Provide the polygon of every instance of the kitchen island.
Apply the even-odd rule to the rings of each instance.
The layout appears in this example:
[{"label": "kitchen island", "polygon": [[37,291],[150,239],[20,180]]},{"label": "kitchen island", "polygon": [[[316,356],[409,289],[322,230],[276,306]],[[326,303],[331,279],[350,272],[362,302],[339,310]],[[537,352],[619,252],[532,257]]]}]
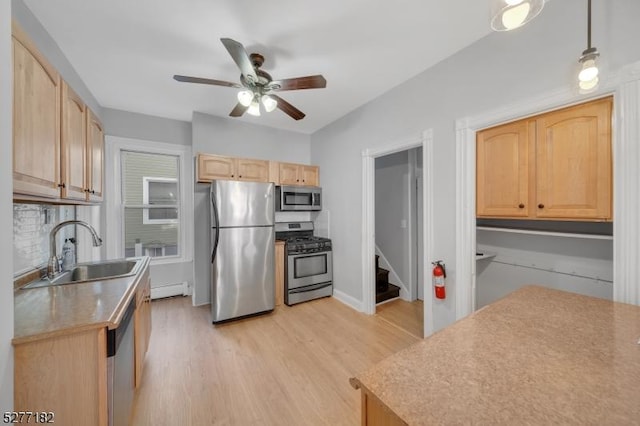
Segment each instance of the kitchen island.
[{"label": "kitchen island", "polygon": [[640,307],[534,286],[527,286],[480,310],[422,341],[385,359],[369,370],[351,379],[351,384],[362,392],[362,425],[387,424],[532,424],[640,424]]}]

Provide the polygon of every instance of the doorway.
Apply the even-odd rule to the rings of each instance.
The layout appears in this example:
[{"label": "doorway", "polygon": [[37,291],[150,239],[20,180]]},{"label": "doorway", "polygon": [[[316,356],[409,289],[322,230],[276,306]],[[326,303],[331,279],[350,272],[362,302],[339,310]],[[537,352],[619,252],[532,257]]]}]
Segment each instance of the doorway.
[{"label": "doorway", "polygon": [[376,277],[375,281],[376,301],[376,314],[396,326],[418,337],[423,337],[424,323],[422,280],[418,272],[421,262],[418,253],[423,252],[422,241],[419,237],[417,217],[422,216],[422,197],[417,188],[422,188],[422,147],[419,146],[375,158],[375,259]]},{"label": "doorway", "polygon": [[[377,279],[376,254],[380,268],[388,269],[391,282],[401,276],[397,301],[408,303],[418,300],[418,288],[426,282],[424,263],[430,262],[433,244],[432,185],[432,176],[433,144],[432,131],[428,130],[415,139],[399,142],[380,149],[370,149],[363,151],[363,239],[362,264],[363,312],[370,314],[376,314],[376,284]],[[406,249],[398,267],[403,271],[399,273],[393,265],[398,263],[398,256],[392,255],[395,259],[390,262],[384,248],[376,251],[377,232],[376,228],[376,159],[404,152],[407,157],[412,150],[415,162],[423,166],[419,172],[406,173],[406,198],[413,200],[405,205],[404,216],[392,219],[390,233],[399,232],[413,238],[404,240]],[[423,301],[420,309],[422,316],[421,330],[415,333],[421,337],[427,336],[433,333],[433,321],[429,320],[432,313],[432,303],[431,292],[422,292]],[[418,199],[422,200],[422,209],[417,209]],[[391,310],[392,304],[381,310]],[[400,308],[401,313],[409,310]],[[416,196],[419,190],[422,197]],[[421,154],[416,149],[421,147]]]}]

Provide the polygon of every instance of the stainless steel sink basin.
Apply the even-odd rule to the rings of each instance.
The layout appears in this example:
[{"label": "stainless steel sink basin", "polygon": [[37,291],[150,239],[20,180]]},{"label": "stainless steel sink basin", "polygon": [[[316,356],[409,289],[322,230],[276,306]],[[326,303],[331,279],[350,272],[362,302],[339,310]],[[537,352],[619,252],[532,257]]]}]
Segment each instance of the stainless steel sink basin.
[{"label": "stainless steel sink basin", "polygon": [[138,271],[141,264],[141,260],[121,259],[93,263],[79,264],[69,271],[64,271],[51,280],[46,277],[28,284],[22,288],[29,289],[50,286],[68,284],[73,284],[90,281],[105,280],[135,275]]}]

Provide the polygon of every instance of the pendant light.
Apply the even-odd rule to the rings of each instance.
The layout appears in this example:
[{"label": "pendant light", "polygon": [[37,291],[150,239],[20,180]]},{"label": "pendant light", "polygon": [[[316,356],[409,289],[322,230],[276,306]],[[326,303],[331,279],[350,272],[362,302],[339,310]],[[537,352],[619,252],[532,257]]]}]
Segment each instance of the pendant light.
[{"label": "pendant light", "polygon": [[494,31],[509,31],[521,27],[534,18],[540,13],[544,6],[545,0],[492,0],[491,17],[491,26]]},{"label": "pendant light", "polygon": [[596,48],[591,46],[591,0],[587,0],[588,4],[587,37],[587,49],[583,51],[581,57],[579,58],[580,70],[578,76],[579,88],[581,93],[588,93],[595,90],[598,86],[599,80],[598,76],[599,72],[596,61],[599,56],[599,54]]}]

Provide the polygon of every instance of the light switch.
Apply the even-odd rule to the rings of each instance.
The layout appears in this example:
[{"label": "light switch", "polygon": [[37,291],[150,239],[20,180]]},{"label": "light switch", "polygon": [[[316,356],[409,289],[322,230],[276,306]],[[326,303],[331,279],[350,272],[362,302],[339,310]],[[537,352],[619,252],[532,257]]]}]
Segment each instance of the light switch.
[{"label": "light switch", "polygon": [[406,227],[407,229],[407,220],[403,219],[402,221],[401,219],[401,228],[405,229]]}]

